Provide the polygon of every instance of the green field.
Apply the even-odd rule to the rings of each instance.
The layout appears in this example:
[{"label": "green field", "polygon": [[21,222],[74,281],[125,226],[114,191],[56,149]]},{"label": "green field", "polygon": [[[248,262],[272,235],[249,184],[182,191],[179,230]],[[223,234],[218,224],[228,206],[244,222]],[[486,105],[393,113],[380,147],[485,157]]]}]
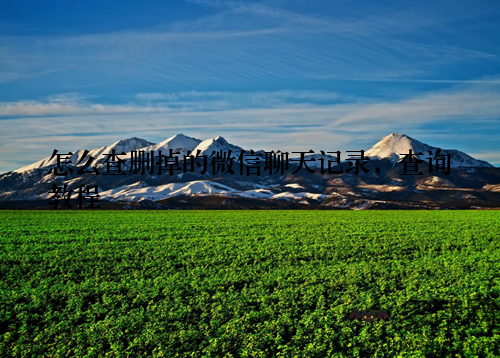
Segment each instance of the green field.
[{"label": "green field", "polygon": [[[500,211],[2,211],[0,215],[0,357],[7,357],[380,357],[500,357]],[[387,310],[391,317],[385,321],[368,322],[348,319],[351,310],[373,309]]]}]

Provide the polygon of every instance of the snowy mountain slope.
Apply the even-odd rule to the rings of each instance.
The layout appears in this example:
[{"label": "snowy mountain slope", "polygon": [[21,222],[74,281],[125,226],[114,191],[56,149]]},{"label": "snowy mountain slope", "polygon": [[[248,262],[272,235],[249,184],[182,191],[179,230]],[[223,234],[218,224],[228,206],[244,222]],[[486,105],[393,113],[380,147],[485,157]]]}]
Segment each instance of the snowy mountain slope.
[{"label": "snowy mountain slope", "polygon": [[[171,148],[173,153],[179,152],[178,158],[183,158],[184,154],[186,156],[188,151],[193,151],[202,141],[202,140],[191,137],[186,136],[182,134],[177,134],[159,143],[140,148],[141,151],[150,152],[155,152],[155,155],[158,155],[158,151],[162,150],[162,155],[168,155]],[[126,154],[125,158],[131,158],[129,150]]]},{"label": "snowy mountain slope", "polygon": [[308,198],[310,199],[317,200],[327,199],[328,195],[314,193],[302,192],[298,193],[282,192],[284,193],[275,194],[272,198],[279,199],[297,199],[295,200]]},{"label": "snowy mountain slope", "polygon": [[197,154],[198,150],[200,150],[200,155],[204,155],[208,157],[212,155],[213,151],[218,152],[222,150],[227,153],[231,149],[231,154],[236,160],[240,154],[243,149],[235,145],[231,144],[221,136],[217,136],[216,138],[208,139],[202,142],[197,146],[193,149],[193,154]]},{"label": "snowy mountain slope", "polygon": [[197,154],[198,150],[200,150],[199,156],[205,155],[208,159],[213,154],[221,151],[225,153],[224,155],[228,155],[229,151],[231,151],[230,157],[234,158],[233,162],[237,162],[240,156],[242,151],[244,151],[244,155],[243,162],[246,164],[255,162],[256,156],[260,157],[260,162],[263,163],[265,159],[265,151],[261,150],[254,150],[254,155],[251,155],[250,149],[244,149],[240,147],[230,143],[224,138],[221,136],[217,136],[217,137],[203,141],[193,150],[193,155]]},{"label": "snowy mountain slope", "polygon": [[[97,168],[102,166],[107,154],[114,149],[117,154],[126,153],[122,158],[128,160],[122,169],[127,175],[100,175],[88,174],[80,175],[74,172],[66,176],[55,176],[47,172],[54,164],[56,159],[47,158],[14,171],[0,175],[0,202],[23,201],[33,201],[46,198],[50,186],[67,184],[72,188],[82,185],[99,185],[100,200],[118,205],[120,201],[156,201],[168,199],[197,202],[215,202],[221,198],[206,198],[211,195],[232,197],[242,201],[257,199],[283,200],[291,202],[317,205],[336,195],[340,195],[345,202],[333,203],[339,207],[363,204],[365,199],[374,202],[387,200],[398,201],[413,200],[426,203],[448,201],[454,205],[455,191],[474,191],[481,200],[480,205],[486,205],[500,199],[496,186],[500,183],[500,169],[457,150],[442,150],[441,154],[450,154],[453,168],[458,168],[446,176],[441,173],[427,174],[417,178],[401,176],[402,165],[396,165],[410,149],[415,153],[422,152],[421,160],[427,161],[429,150],[435,154],[438,148],[427,145],[403,134],[394,133],[383,138],[364,154],[372,159],[383,159],[388,161],[376,163],[382,168],[381,176],[368,174],[353,175],[347,172],[337,175],[310,173],[304,169],[294,174],[295,167],[288,169],[285,175],[236,177],[240,174],[214,177],[211,173],[201,174],[201,168],[197,168],[193,173],[160,176],[155,173],[147,173],[136,176],[125,168],[130,167],[130,151],[135,150],[158,153],[159,149],[167,156],[169,148],[183,156],[189,151],[210,157],[215,152],[232,150],[232,156],[237,159],[243,149],[229,142],[220,136],[203,141],[180,134],[175,135],[157,144],[135,137],[116,142],[111,145],[93,149],[89,154],[98,159]],[[309,167],[318,169],[322,157],[327,168],[328,159],[335,160],[334,156],[323,156],[317,153],[312,155],[305,155],[306,160],[314,157],[317,162],[308,162]],[[75,165],[82,158],[84,151],[79,149],[70,158]],[[261,157],[261,169],[263,168],[264,152],[260,150],[254,152]],[[299,159],[296,155],[289,154],[289,159]],[[345,164],[346,153],[342,152],[342,159]],[[297,165],[298,161],[289,161],[290,165]],[[181,194],[185,198],[173,199]],[[445,199],[436,199],[440,195]],[[84,159],[80,166],[86,164]]]},{"label": "snowy mountain slope", "polygon": [[[226,151],[231,150],[233,158],[238,158],[243,149],[230,143],[221,136],[203,141],[182,134],[178,134],[156,144],[140,138],[134,137],[118,141],[110,145],[92,149],[88,155],[96,158],[96,163],[102,163],[106,158],[105,154],[109,153],[114,149],[116,153],[127,153],[121,158],[128,159],[132,150],[142,150],[149,152],[162,150],[167,155],[170,148],[175,152],[179,152],[181,157],[190,151],[195,155],[199,149],[201,155],[211,156],[213,152]],[[415,153],[422,152],[420,159],[427,160],[430,151],[435,154],[439,148],[428,145],[403,134],[393,133],[383,138],[364,154],[368,157],[374,159],[388,159],[395,163],[402,159],[405,153],[409,153],[410,148]],[[455,168],[464,167],[494,167],[485,161],[475,159],[460,151],[452,149],[441,150],[441,154],[450,154],[451,160],[451,167]],[[37,162],[12,171],[15,173],[24,173],[39,169],[49,168],[56,164],[56,156],[51,160],[49,156]],[[305,156],[306,160],[314,158],[316,162],[307,162],[308,167],[316,169],[320,167],[320,158],[324,159],[325,169],[328,164],[328,160],[335,161],[336,157],[329,155],[323,155],[317,153]],[[76,150],[70,158],[71,162],[75,164],[79,162],[84,154],[84,150]],[[256,149],[255,153],[260,155],[262,161],[264,158],[264,151]],[[87,160],[83,160],[80,165],[84,165]],[[290,159],[298,159],[290,155]],[[247,155],[250,150],[246,150]]]},{"label": "snowy mountain slope", "polygon": [[102,199],[112,201],[124,200],[129,201],[135,201],[143,199],[147,199],[156,201],[179,195],[210,194],[232,192],[236,190],[225,185],[208,181],[192,181],[194,182],[182,183],[174,183],[158,186],[147,186],[147,184],[143,182],[138,182],[131,185],[128,185],[105,191],[100,194]]},{"label": "snowy mountain slope", "polygon": [[[413,154],[421,152],[423,155],[414,155],[422,160],[427,161],[430,156],[434,157],[439,149],[441,149],[440,154],[445,155],[450,154],[450,166],[453,168],[476,167],[493,167],[492,165],[484,161],[475,159],[463,152],[456,150],[446,150],[428,145],[403,134],[393,133],[384,137],[370,149],[364,155],[372,159],[388,159],[395,163],[403,159],[405,154],[408,154],[411,148]],[[428,154],[432,151],[432,155]]]},{"label": "snowy mountain slope", "polygon": [[[153,143],[141,138],[133,137],[132,138],[124,139],[116,142],[110,145],[92,149],[88,152],[87,158],[91,156],[95,158],[97,163],[104,161],[106,158],[105,154],[111,153],[114,148],[116,153],[128,152],[149,146],[154,145]],[[49,156],[35,163],[23,167],[13,171],[15,173],[25,173],[37,169],[49,168],[56,165],[57,157],[52,158]],[[72,164],[76,165],[81,160],[85,150],[76,150],[69,158]],[[84,165],[88,159],[84,159],[80,165]],[[64,154],[68,153],[59,151],[58,153]]]},{"label": "snowy mountain slope", "polygon": [[292,199],[301,200],[307,198],[315,200],[321,200],[327,198],[327,195],[304,192],[296,193],[287,192],[275,193],[271,190],[267,189],[259,189],[240,191],[225,185],[215,182],[207,181],[195,181],[184,183],[173,183],[157,186],[149,186],[143,182],[139,182],[105,191],[100,194],[102,199],[112,201],[131,201],[148,200],[157,201],[180,195],[208,195],[213,194],[229,196],[237,196],[250,198],[269,199]]}]

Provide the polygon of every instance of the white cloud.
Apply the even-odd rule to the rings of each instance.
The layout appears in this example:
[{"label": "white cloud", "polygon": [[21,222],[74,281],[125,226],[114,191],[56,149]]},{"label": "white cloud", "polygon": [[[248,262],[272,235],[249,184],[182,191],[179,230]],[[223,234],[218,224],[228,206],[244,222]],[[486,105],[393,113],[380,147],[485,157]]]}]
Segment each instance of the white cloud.
[{"label": "white cloud", "polygon": [[[203,139],[222,135],[242,146],[254,149],[275,149],[292,151],[309,149],[344,150],[368,149],[367,143],[372,143],[391,132],[414,133],[422,134],[421,125],[443,120],[454,121],[475,122],[478,129],[484,127],[489,132],[499,130],[500,106],[500,85],[480,84],[458,85],[453,89],[431,93],[400,101],[376,103],[372,101],[356,101],[349,103],[314,103],[318,99],[336,99],[336,93],[309,91],[287,91],[246,93],[208,92],[193,92],[166,94],[159,94],[155,98],[185,101],[187,107],[177,108],[159,107],[132,105],[125,106],[55,102],[51,103],[27,102],[0,106],[0,115],[21,114],[25,117],[0,120],[3,129],[0,133],[0,156],[6,156],[6,148],[16,148],[17,157],[39,160],[42,150],[28,151],[24,147],[27,143],[46,147],[45,152],[50,154],[54,145],[66,150],[87,149],[108,144],[122,138],[137,136],[154,141],[159,141],[180,132]],[[293,99],[302,98],[303,102],[296,104]],[[434,145],[440,145],[440,140],[436,137]],[[148,94],[140,97],[149,98]]]},{"label": "white cloud", "polygon": [[30,101],[12,102],[8,102],[0,103],[0,117],[52,116],[71,115],[95,115],[104,114],[137,113],[160,112],[166,112],[170,109],[162,107],[144,107],[133,105],[113,105],[91,104],[86,104],[68,103],[60,100],[49,102]]},{"label": "white cloud", "polygon": [[473,84],[439,92],[435,92],[396,102],[387,101],[361,106],[354,108],[338,117],[332,125],[337,126],[376,120],[389,123],[404,121],[410,123],[419,123],[440,120],[470,120],[479,121],[483,119],[500,118],[500,86],[495,84]]},{"label": "white cloud", "polygon": [[360,124],[381,123],[392,124],[403,121],[417,123],[431,122],[438,120],[482,120],[500,117],[500,85],[493,83],[476,83],[467,85],[462,84],[447,90],[437,91],[407,99],[396,101],[379,101],[340,96],[336,93],[327,91],[288,90],[269,92],[231,92],[211,91],[207,92],[195,91],[175,93],[139,93],[136,97],[142,104],[135,103],[114,105],[90,103],[84,97],[77,93],[62,94],[49,97],[49,101],[44,102],[38,101],[0,102],[0,117],[19,117],[36,116],[40,117],[59,116],[75,116],[125,114],[136,114],[142,116],[149,113],[161,113],[171,118],[188,118],[209,119],[226,125],[245,124],[246,120],[261,123],[270,121],[277,124],[298,124],[303,123],[320,125],[332,129],[339,128],[354,123]]}]

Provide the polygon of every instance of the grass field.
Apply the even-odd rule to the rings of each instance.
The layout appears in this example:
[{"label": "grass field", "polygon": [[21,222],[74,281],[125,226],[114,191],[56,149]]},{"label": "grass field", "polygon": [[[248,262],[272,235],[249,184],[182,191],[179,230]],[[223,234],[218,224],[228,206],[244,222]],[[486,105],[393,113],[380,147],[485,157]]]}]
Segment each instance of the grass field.
[{"label": "grass field", "polygon": [[[0,357],[362,357],[500,357],[500,211],[43,211],[2,211],[0,215]],[[389,311],[390,319],[368,322],[348,319],[351,310],[373,309]]]}]

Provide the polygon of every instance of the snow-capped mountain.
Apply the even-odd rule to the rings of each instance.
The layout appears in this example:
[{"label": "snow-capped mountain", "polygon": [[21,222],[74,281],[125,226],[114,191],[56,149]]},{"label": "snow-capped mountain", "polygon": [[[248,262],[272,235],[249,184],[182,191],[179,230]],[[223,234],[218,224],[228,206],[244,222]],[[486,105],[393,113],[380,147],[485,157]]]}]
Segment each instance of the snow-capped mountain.
[{"label": "snow-capped mountain", "polygon": [[[403,134],[393,133],[384,137],[364,154],[371,159],[388,159],[395,163],[401,160],[411,150],[414,155],[420,159],[426,161],[428,157],[434,157],[439,149],[441,150],[440,155],[450,155],[450,167],[455,168],[480,167],[493,167],[492,165],[484,161],[476,159],[458,150],[446,150],[428,145]],[[422,155],[415,155],[418,153],[422,153]]]},{"label": "snow-capped mountain", "polygon": [[213,154],[222,152],[226,154],[223,155],[229,155],[230,150],[230,157],[234,158],[234,161],[238,161],[242,151],[244,151],[243,163],[247,164],[253,161],[256,156],[260,156],[260,160],[264,160],[265,155],[263,150],[254,150],[254,156],[251,155],[251,149],[244,149],[240,147],[230,143],[224,138],[221,135],[211,139],[208,139],[200,143],[192,152],[193,155],[198,155],[198,149],[200,151],[199,155],[209,157]]},{"label": "snow-capped mountain", "polygon": [[[192,151],[203,141],[192,137],[185,136],[184,134],[177,134],[159,143],[155,144],[152,143],[151,145],[140,148],[141,151],[148,152],[156,152],[155,155],[158,155],[158,151],[162,150],[162,155],[168,155],[170,148],[173,153],[179,153],[177,156],[181,158],[185,155],[187,155],[188,151]],[[126,154],[125,158],[130,158],[130,150]],[[136,148],[131,150],[137,150]]]},{"label": "snow-capped mountain", "polygon": [[208,194],[223,193],[235,192],[235,190],[225,185],[208,181],[193,181],[195,182],[183,183],[173,183],[157,186],[149,186],[143,182],[139,182],[109,190],[101,193],[101,197],[111,201],[120,200],[135,201],[143,199],[154,200],[161,200],[169,197],[181,195]]},{"label": "snow-capped mountain", "polygon": [[231,154],[234,158],[238,158],[240,154],[243,149],[235,145],[231,144],[225,139],[221,136],[216,136],[218,137],[212,139],[208,139],[198,144],[193,150],[193,154],[197,154],[198,150],[200,150],[200,155],[204,155],[208,157],[215,151],[216,152],[222,151],[227,153],[230,149]]},{"label": "snow-capped mountain", "polygon": [[211,181],[195,181],[186,183],[173,183],[152,187],[143,182],[139,182],[102,192],[100,197],[112,201],[128,201],[151,200],[156,201],[182,195],[208,195],[215,194],[260,199],[287,199],[298,200],[305,199],[319,200],[324,199],[328,196],[322,194],[303,192],[296,193],[272,188],[264,189],[242,190],[237,190],[226,185]]},{"label": "snow-capped mountain", "polygon": [[[237,168],[240,164],[237,160],[233,162],[235,174],[217,173],[197,167],[192,172],[159,175],[156,171],[139,173],[133,171],[130,163],[131,151],[138,150],[150,153],[168,155],[171,148],[174,153],[179,152],[179,161],[189,152],[210,158],[214,152],[231,152],[232,157],[238,159],[243,148],[230,143],[220,136],[202,141],[180,133],[156,144],[136,137],[118,141],[110,145],[93,149],[87,154],[97,159],[91,166],[102,169],[106,155],[114,150],[116,154],[126,153],[121,158],[127,160],[121,169],[129,175],[102,175],[73,173],[56,177],[48,171],[56,164],[56,159],[48,157],[28,166],[0,175],[0,204],[15,201],[48,201],[51,185],[65,185],[72,188],[87,184],[99,186],[100,200],[115,205],[122,203],[141,203],[140,208],[167,208],[174,202],[186,207],[203,207],[207,205],[225,205],[236,200],[236,207],[245,208],[248,202],[253,203],[251,207],[300,207],[304,205],[355,209],[413,207],[441,207],[446,204],[454,207],[493,206],[500,207],[500,191],[495,189],[500,183],[500,169],[457,150],[441,150],[441,154],[450,154],[452,171],[446,176],[438,171],[420,176],[403,176],[402,158],[412,150],[413,154],[421,152],[420,159],[426,161],[431,151],[433,157],[439,149],[402,134],[393,133],[383,138],[364,154],[371,159],[367,166],[372,171],[356,175],[346,169],[352,165],[342,159],[340,174],[319,174],[320,160],[324,158],[324,167],[328,168],[328,160],[335,161],[337,157],[318,153],[305,155],[306,160],[314,158],[315,162],[308,161],[306,166],[317,171],[311,174],[304,168],[296,172],[299,162],[290,160],[299,158],[289,154],[289,168],[285,173],[261,171],[262,175],[248,176],[242,179]],[[85,165],[84,150],[76,150],[70,158],[73,166],[81,160],[80,166]],[[254,150],[255,155],[259,155],[262,161],[265,156],[263,150]],[[253,156],[244,158],[247,165]],[[383,170],[375,175],[375,168]],[[259,201],[266,204],[254,204]]]},{"label": "snow-capped mountain", "polygon": [[[105,154],[111,153],[113,149],[117,153],[128,152],[149,146],[154,145],[153,143],[141,138],[133,137],[126,139],[120,140],[108,146],[106,146],[95,148],[89,151],[87,158],[91,156],[95,159],[95,163],[99,163],[106,159]],[[35,163],[23,167],[13,171],[15,173],[24,173],[32,171],[36,169],[47,169],[56,165],[57,161],[57,157],[55,155],[51,160],[51,156],[49,156]],[[73,155],[69,156],[69,160],[75,165],[82,159],[84,159],[80,165],[85,165],[86,160],[82,157],[85,151],[80,149],[73,152]]]}]

